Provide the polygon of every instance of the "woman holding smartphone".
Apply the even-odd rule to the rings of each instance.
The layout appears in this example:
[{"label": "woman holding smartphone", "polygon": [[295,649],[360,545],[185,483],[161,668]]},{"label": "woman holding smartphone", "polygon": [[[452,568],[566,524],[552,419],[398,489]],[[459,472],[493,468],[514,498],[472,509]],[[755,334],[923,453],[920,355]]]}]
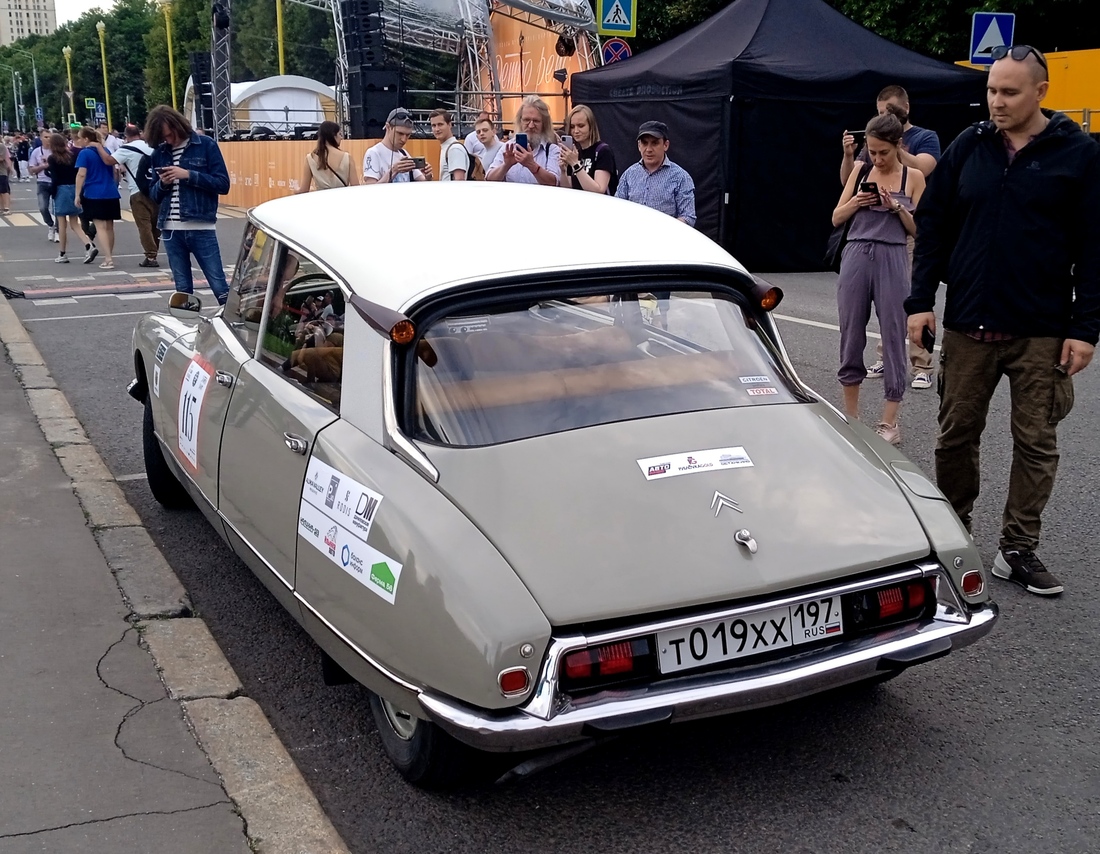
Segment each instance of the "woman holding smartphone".
[{"label": "woman holding smartphone", "polygon": [[516,132],[514,140],[502,146],[486,176],[485,180],[558,186],[561,167],[561,147],[556,143],[549,110],[545,102],[537,96],[529,95],[524,98],[515,120]]},{"label": "woman holding smartphone", "polygon": [[834,227],[851,220],[848,239],[842,253],[837,295],[841,331],[841,362],[837,377],[843,388],[845,413],[854,419],[859,417],[859,390],[866,373],[864,354],[872,302],[878,317],[883,347],[885,404],[875,432],[894,446],[901,442],[898,413],[908,379],[907,318],[903,303],[909,292],[911,271],[906,236],[916,234],[913,212],[925,187],[925,177],[916,169],[905,168],[898,157],[904,129],[896,116],[888,113],[870,120],[866,128],[866,146],[872,167],[852,170],[832,217]]},{"label": "woman holding smartphone", "polygon": [[614,195],[618,183],[615,162],[610,146],[600,140],[597,122],[592,110],[587,105],[576,105],[567,116],[565,126],[570,136],[564,137],[561,152],[561,185],[595,193]]}]

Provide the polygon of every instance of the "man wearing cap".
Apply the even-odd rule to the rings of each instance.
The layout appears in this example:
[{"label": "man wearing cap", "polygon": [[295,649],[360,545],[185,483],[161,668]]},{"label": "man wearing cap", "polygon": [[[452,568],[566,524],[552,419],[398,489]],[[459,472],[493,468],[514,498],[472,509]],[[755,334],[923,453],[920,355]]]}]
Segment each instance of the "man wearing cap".
[{"label": "man wearing cap", "polygon": [[385,124],[383,140],[369,149],[364,156],[363,175],[363,185],[432,180],[432,172],[430,164],[426,164],[423,170],[416,168],[414,160],[403,148],[414,131],[414,124],[410,113],[403,108],[397,108],[390,113]]},{"label": "man wearing cap", "polygon": [[636,202],[671,215],[692,227],[696,221],[694,181],[687,172],[668,158],[669,141],[667,125],[658,121],[647,121],[640,126],[637,138],[641,159],[623,172],[616,193],[616,197]]},{"label": "man wearing cap", "polygon": [[991,119],[966,129],[948,148],[930,178],[916,211],[917,234],[911,294],[905,303],[910,339],[919,342],[926,328],[934,333],[936,292],[940,282],[946,283],[940,370],[939,434],[935,454],[937,484],[968,528],[981,485],[979,451],[991,401],[1002,376],[1009,378],[1012,460],[999,547],[991,572],[1037,595],[1061,594],[1064,586],[1037,556],[1043,512],[1054,487],[1059,458],[1056,428],[1074,406],[1073,376],[1090,365],[1100,333],[1100,220],[1095,209],[1100,193],[1100,147],[1066,114],[1040,109],[1049,86],[1046,58],[1032,46],[994,47],[987,83],[987,98]]}]

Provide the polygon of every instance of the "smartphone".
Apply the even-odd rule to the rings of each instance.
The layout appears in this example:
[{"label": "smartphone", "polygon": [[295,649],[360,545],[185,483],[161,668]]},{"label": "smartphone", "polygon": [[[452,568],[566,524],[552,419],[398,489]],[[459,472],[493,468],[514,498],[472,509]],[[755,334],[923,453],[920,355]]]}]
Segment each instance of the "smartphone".
[{"label": "smartphone", "polygon": [[845,134],[851,135],[855,137],[862,136],[866,134],[866,130],[846,130]]},{"label": "smartphone", "polygon": [[860,193],[873,193],[877,195],[879,192],[878,186],[876,182],[865,181],[860,184],[859,189]]},{"label": "smartphone", "polygon": [[413,157],[414,167],[418,170],[424,170],[427,164],[426,158],[422,157]]},{"label": "smartphone", "polygon": [[932,353],[934,349],[936,337],[929,327],[925,326],[922,330],[922,345],[925,351]]},{"label": "smartphone", "polygon": [[562,145],[569,148],[573,148],[574,144],[573,137],[569,135],[564,135],[561,137]]},{"label": "smartphone", "polygon": [[515,136],[514,141],[516,145],[521,147],[524,149],[528,149],[528,135],[525,133],[516,133]]}]

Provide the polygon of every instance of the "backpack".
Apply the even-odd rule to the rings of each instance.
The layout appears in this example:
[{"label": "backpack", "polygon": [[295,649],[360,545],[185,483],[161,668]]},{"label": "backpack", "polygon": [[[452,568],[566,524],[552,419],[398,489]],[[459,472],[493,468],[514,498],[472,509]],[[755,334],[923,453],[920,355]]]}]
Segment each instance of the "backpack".
[{"label": "backpack", "polygon": [[131,145],[121,145],[119,149],[124,149],[136,152],[141,155],[136,172],[125,166],[127,171],[133,179],[140,194],[146,197],[150,196],[150,187],[152,183],[152,172],[150,155]]},{"label": "backpack", "polygon": [[[471,153],[466,147],[464,143],[456,138],[455,142],[451,144],[460,146],[467,156],[468,166],[465,180],[470,181],[481,181],[485,180],[485,169],[479,157]],[[445,153],[444,151],[444,159],[450,150],[450,145]]]}]

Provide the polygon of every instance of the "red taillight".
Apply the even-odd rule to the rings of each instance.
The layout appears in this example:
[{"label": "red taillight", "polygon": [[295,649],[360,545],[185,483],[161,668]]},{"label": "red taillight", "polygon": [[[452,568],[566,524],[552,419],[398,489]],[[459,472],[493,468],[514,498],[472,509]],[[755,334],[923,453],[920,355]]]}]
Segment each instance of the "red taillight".
[{"label": "red taillight", "polygon": [[885,620],[900,614],[904,608],[904,598],[900,587],[893,587],[878,591],[879,617]]},{"label": "red taillight", "polygon": [[529,685],[529,674],[525,667],[519,667],[502,671],[498,677],[498,683],[501,691],[504,695],[509,696],[522,693],[526,691]]},{"label": "red taillight", "polygon": [[909,609],[919,609],[925,604],[926,592],[926,587],[924,582],[911,582],[907,585],[908,605]]},{"label": "red taillight", "polygon": [[984,579],[981,572],[976,570],[967,571],[961,578],[963,594],[967,596],[978,596],[984,589]]},{"label": "red taillight", "polygon": [[632,643],[627,641],[571,652],[565,658],[565,675],[570,679],[587,679],[593,677],[604,677],[631,673],[634,669],[635,658]]}]

